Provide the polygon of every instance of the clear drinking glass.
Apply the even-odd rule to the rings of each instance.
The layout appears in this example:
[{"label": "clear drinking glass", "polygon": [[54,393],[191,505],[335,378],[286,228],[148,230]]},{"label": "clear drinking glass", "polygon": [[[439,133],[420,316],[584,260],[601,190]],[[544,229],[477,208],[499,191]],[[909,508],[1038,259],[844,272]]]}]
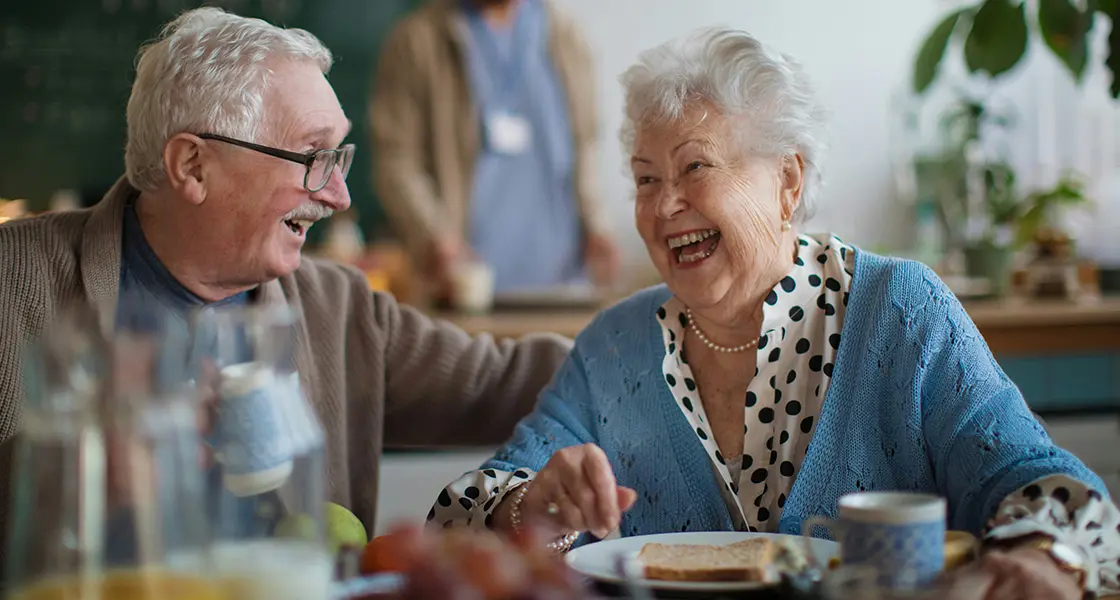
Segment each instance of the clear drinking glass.
[{"label": "clear drinking glass", "polygon": [[160,324],[107,339],[102,336],[95,316],[87,312],[64,317],[34,346],[26,359],[24,426],[19,437],[12,498],[11,533],[7,556],[7,589],[14,600],[86,599],[111,600],[216,600],[223,597],[216,583],[209,578],[209,530],[204,509],[198,410],[194,394],[186,391],[185,328],[177,336]]},{"label": "clear drinking glass", "polygon": [[236,597],[244,600],[328,598],[333,577],[333,559],[325,541],[324,515],[326,499],[323,435],[319,422],[300,388],[300,377],[296,369],[297,323],[288,307],[242,306],[206,310],[195,316],[193,349],[200,393],[205,404],[212,407],[209,440],[213,453],[208,482],[208,508],[216,539],[213,556],[220,576],[237,589]]}]

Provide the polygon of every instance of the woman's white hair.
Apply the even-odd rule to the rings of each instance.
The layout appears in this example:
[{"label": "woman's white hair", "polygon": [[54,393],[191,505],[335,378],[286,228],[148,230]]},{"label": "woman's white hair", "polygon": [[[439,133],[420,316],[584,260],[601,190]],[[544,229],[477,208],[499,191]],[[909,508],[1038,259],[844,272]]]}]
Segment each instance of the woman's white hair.
[{"label": "woman's white hair", "polygon": [[744,118],[732,120],[744,129],[736,133],[747,151],[786,155],[797,153],[803,158],[805,171],[801,200],[792,216],[792,220],[801,221],[809,216],[821,183],[820,159],[826,145],[823,138],[826,113],[816,100],[815,92],[799,64],[788,56],[769,48],[745,32],[720,27],[702,30],[643,52],[636,63],[624,72],[620,79],[625,93],[625,113],[620,138],[628,153],[633,150],[638,127],[680,119],[689,105],[698,102],[709,103],[724,114]]},{"label": "woman's white hair", "polygon": [[129,182],[138,189],[150,191],[161,185],[165,177],[162,161],[164,146],[171,137],[181,132],[214,133],[254,141],[263,134],[263,99],[272,60],[303,60],[313,62],[326,74],[334,61],[330,52],[313,34],[301,29],[283,29],[262,20],[242,17],[210,6],[185,12],[165,26],[158,39],[142,48],[138,55],[136,76],[127,107],[128,134],[125,154],[126,172]]}]

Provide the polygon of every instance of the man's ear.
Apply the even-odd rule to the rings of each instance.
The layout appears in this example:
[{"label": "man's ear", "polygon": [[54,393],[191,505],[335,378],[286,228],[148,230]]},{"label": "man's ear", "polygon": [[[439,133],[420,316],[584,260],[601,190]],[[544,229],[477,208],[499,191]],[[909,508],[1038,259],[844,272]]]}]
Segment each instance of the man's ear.
[{"label": "man's ear", "polygon": [[206,141],[192,134],[182,133],[172,136],[164,146],[163,157],[163,164],[168,184],[178,195],[194,205],[201,205],[206,199],[205,179],[202,159],[206,150]]}]

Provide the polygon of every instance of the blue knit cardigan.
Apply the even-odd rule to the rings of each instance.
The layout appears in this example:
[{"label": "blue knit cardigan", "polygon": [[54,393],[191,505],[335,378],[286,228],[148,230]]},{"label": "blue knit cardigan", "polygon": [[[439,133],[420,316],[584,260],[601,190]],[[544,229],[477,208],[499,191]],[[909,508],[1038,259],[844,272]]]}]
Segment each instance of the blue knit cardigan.
[{"label": "blue knit cardigan", "polygon": [[[803,520],[816,514],[835,518],[840,495],[860,490],[899,490],[932,492],[948,499],[948,527],[980,534],[1005,496],[1045,475],[1064,473],[1105,494],[1101,480],[1071,454],[1055,446],[1030,411],[1021,394],[996,363],[983,338],[956,298],[930,269],[921,264],[857,251],[848,307],[834,371],[814,436],[780,517],[779,532],[799,534]],[[672,397],[660,368],[665,351],[655,311],[671,294],[664,285],[640,292],[601,313],[577,338],[575,346],[533,412],[518,425],[510,441],[482,468],[541,470],[556,449],[591,442],[603,449],[620,484],[635,489],[640,499],[621,519],[622,536],[670,532],[732,530],[733,524],[708,455]]]}]

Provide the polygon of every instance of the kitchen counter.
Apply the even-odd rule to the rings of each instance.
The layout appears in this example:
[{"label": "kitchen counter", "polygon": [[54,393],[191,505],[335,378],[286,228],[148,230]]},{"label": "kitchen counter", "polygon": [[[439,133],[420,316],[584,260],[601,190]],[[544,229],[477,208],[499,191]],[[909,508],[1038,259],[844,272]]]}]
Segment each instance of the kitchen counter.
[{"label": "kitchen counter", "polygon": [[[1120,350],[1120,297],[1106,297],[1092,303],[1077,303],[1060,300],[989,300],[965,302],[966,309],[984,336],[993,352],[1000,355],[1069,353]],[[472,334],[487,333],[499,338],[518,337],[528,333],[546,331],[574,338],[589,322],[598,311],[582,308],[569,310],[527,310],[475,315],[441,312],[434,315],[452,322]]]}]

